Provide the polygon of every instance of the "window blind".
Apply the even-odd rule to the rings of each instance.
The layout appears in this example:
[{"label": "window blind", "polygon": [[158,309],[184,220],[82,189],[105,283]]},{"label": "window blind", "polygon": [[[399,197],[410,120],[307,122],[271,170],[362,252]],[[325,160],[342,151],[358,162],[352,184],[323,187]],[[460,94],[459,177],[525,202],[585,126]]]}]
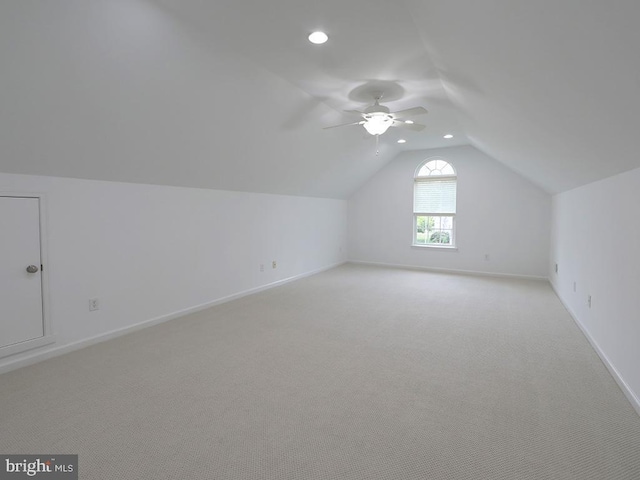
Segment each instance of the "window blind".
[{"label": "window blind", "polygon": [[444,214],[456,212],[456,178],[448,179],[424,179],[426,180],[417,179],[415,183],[414,200],[414,213],[421,213]]}]

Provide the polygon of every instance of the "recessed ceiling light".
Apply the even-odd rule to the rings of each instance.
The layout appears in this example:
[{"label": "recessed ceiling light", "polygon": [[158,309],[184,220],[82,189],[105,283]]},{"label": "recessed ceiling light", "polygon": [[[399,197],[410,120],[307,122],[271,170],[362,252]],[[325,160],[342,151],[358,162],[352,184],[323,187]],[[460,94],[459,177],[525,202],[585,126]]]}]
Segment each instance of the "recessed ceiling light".
[{"label": "recessed ceiling light", "polygon": [[396,141],[398,142],[396,143],[402,144],[406,143],[406,140],[404,139],[400,139]]},{"label": "recessed ceiling light", "polygon": [[317,44],[321,44],[325,43],[328,39],[328,38],[327,34],[321,31],[316,31],[312,33],[311,33],[308,38],[311,43]]},{"label": "recessed ceiling light", "polygon": [[453,138],[453,135],[451,134],[447,134],[442,138],[449,139]]},{"label": "recessed ceiling light", "polygon": [[412,120],[405,120],[405,123],[408,124],[412,124],[415,122]]}]

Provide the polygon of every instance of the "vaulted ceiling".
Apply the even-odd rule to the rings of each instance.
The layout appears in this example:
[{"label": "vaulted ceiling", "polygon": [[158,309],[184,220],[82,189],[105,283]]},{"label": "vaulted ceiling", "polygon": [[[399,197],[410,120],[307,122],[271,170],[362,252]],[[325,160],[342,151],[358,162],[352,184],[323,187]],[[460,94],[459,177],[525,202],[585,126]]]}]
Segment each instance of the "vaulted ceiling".
[{"label": "vaulted ceiling", "polygon": [[[640,166],[634,142],[640,108],[640,66],[636,51],[640,44],[640,2],[629,0],[394,0],[116,0],[27,0],[0,3],[0,145],[0,172],[33,174],[260,192],[346,198],[398,152],[470,143],[553,194]],[[372,103],[374,92],[383,92],[383,102],[394,111],[420,105],[430,114],[416,119],[428,127],[422,132],[393,129],[381,136],[378,156],[374,140],[359,125],[323,131],[326,126],[356,120],[343,110],[362,109]],[[319,28],[331,37],[325,45],[310,45],[306,35]]]}]

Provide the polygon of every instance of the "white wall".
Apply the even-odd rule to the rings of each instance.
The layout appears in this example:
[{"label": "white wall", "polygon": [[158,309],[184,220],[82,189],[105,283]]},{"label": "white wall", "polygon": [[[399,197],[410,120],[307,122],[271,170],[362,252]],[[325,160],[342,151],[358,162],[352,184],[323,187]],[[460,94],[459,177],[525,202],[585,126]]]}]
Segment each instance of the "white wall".
[{"label": "white wall", "polygon": [[[551,274],[551,281],[558,295],[583,329],[619,381],[626,383],[627,393],[640,413],[640,288],[640,223],[638,219],[638,207],[640,203],[640,169],[637,169],[554,196],[550,271],[554,272],[554,264],[558,263],[558,274]],[[587,299],[591,295],[593,305],[589,308]],[[574,281],[577,287],[575,293],[573,287]]]},{"label": "white wall", "polygon": [[[355,261],[481,272],[546,277],[548,272],[551,199],[548,194],[471,146],[432,150],[405,152],[384,167],[349,199],[349,259]],[[424,160],[433,157],[443,158],[451,163],[457,171],[458,178],[456,251],[412,246],[413,204],[413,179],[416,168]],[[485,254],[489,254],[490,261],[485,261]]]},{"label": "white wall", "polygon": [[[19,361],[93,337],[205,304],[289,278],[312,272],[343,262],[346,255],[346,201],[338,200],[146,185],[5,174],[0,174],[0,191],[45,193],[48,212],[48,245],[49,263],[46,267],[50,283],[50,311],[57,343],[51,346],[0,359],[0,371]],[[88,312],[88,299],[92,297],[100,297],[101,310]],[[271,260],[277,260],[277,269],[271,269]],[[265,268],[263,273],[259,268],[261,262]]]}]

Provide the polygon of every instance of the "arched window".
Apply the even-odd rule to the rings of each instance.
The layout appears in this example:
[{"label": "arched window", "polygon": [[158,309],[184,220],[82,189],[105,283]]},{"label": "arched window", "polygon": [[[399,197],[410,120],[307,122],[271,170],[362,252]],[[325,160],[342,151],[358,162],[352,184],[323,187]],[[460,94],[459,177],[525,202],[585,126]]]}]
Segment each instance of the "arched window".
[{"label": "arched window", "polygon": [[431,159],[426,161],[417,168],[414,180],[414,227],[413,244],[421,246],[442,246],[451,247],[455,246],[455,231],[456,197],[457,175],[452,165],[441,159]]}]

